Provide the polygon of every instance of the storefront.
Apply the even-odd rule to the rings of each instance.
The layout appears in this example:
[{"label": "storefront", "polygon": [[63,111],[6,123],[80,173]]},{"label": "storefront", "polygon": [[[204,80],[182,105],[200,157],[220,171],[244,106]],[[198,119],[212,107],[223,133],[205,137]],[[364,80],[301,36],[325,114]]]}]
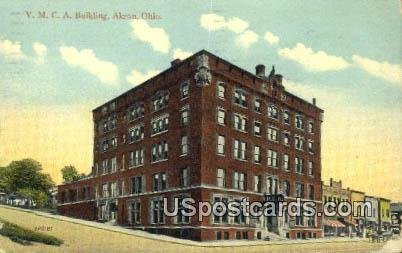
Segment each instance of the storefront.
[{"label": "storefront", "polygon": [[342,222],[335,220],[326,220],[324,223],[324,236],[346,236],[347,234],[346,227]]}]

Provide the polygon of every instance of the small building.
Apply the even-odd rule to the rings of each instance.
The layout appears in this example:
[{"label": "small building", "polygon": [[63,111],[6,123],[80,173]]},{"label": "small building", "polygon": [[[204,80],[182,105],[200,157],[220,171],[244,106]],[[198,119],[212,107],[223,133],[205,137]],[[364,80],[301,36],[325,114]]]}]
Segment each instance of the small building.
[{"label": "small building", "polygon": [[382,232],[389,231],[391,230],[391,223],[390,206],[391,202],[389,199],[383,198],[379,198],[379,223]]},{"label": "small building", "polygon": [[365,215],[368,210],[364,209],[364,206],[360,205],[363,204],[365,200],[365,193],[363,192],[351,189],[350,192],[350,202],[353,208],[353,212],[351,216],[350,217],[350,223],[354,224],[354,230],[358,236],[362,236],[364,235],[365,221]]},{"label": "small building", "polygon": [[370,203],[371,207],[371,215],[366,215],[365,220],[366,233],[368,234],[375,233],[378,231],[379,223],[379,212],[380,214],[379,207],[379,202],[377,197],[371,196],[365,196],[365,201]]},{"label": "small building", "polygon": [[[324,236],[348,236],[352,231],[352,227],[356,224],[350,222],[350,216],[344,217],[346,216],[337,215],[329,217],[324,215],[323,219],[324,229]],[[350,202],[350,192],[349,188],[346,189],[342,188],[342,180],[336,181],[332,179],[334,178],[330,178],[329,185],[322,184],[323,199],[323,203],[332,202],[338,205],[343,202]]]},{"label": "small building", "polygon": [[400,234],[401,229],[402,211],[402,202],[398,202],[400,203],[391,203],[390,208],[391,206],[391,228],[394,234]]}]

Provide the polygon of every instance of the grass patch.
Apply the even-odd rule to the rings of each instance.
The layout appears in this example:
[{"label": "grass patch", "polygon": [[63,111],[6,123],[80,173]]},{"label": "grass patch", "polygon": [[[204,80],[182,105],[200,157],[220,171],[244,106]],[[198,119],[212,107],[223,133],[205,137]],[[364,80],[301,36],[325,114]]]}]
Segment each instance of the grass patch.
[{"label": "grass patch", "polygon": [[37,242],[45,244],[50,245],[60,246],[63,242],[64,241],[53,236],[44,234],[42,233],[23,228],[14,224],[4,221],[0,220],[0,222],[4,224],[3,225],[2,229],[0,229],[0,234],[9,238],[13,241],[17,243],[25,245],[29,245],[33,242]]}]

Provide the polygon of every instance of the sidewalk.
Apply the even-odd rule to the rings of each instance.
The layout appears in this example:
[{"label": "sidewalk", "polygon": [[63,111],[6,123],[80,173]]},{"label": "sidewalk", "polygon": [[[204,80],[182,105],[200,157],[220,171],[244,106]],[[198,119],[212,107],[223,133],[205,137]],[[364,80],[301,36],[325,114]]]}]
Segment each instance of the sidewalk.
[{"label": "sidewalk", "polygon": [[58,220],[64,221],[95,228],[124,234],[137,236],[143,238],[190,246],[209,247],[222,247],[245,246],[268,245],[278,245],[301,244],[323,243],[346,242],[352,242],[367,241],[366,239],[358,238],[324,238],[304,240],[267,241],[258,241],[228,240],[224,241],[202,242],[198,242],[189,240],[181,239],[163,235],[153,234],[143,231],[135,230],[119,226],[115,226],[96,222],[83,220],[59,215],[52,214],[44,212],[29,209],[25,209],[3,205],[0,205],[0,208],[5,208],[17,211],[31,213],[40,216]]}]

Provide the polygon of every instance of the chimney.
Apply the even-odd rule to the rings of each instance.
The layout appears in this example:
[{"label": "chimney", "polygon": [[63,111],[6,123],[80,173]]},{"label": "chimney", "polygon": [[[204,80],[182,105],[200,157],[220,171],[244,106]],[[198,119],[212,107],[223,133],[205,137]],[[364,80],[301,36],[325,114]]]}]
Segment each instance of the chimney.
[{"label": "chimney", "polygon": [[171,61],[171,65],[172,67],[180,63],[181,61],[181,60],[177,58],[178,59],[173,59],[175,60]]},{"label": "chimney", "polygon": [[330,178],[330,186],[332,186],[333,182],[333,178]]},{"label": "chimney", "polygon": [[265,66],[263,64],[259,64],[255,67],[256,71],[256,75],[259,77],[265,77]]},{"label": "chimney", "polygon": [[313,98],[312,101],[312,102],[315,107],[316,103],[316,98]]}]

